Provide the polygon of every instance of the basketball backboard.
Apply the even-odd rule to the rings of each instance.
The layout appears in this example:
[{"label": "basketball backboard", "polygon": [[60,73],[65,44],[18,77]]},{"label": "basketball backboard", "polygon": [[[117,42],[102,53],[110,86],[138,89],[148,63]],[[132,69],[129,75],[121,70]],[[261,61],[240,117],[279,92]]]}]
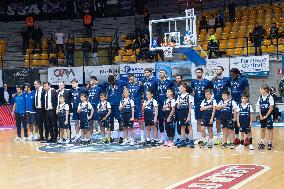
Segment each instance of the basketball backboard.
[{"label": "basketball backboard", "polygon": [[169,18],[165,19],[156,20],[152,20],[149,22],[150,44],[150,50],[162,50],[175,48],[192,47],[197,46],[196,20],[196,16],[194,14],[194,9],[185,9],[186,16],[184,17]]}]

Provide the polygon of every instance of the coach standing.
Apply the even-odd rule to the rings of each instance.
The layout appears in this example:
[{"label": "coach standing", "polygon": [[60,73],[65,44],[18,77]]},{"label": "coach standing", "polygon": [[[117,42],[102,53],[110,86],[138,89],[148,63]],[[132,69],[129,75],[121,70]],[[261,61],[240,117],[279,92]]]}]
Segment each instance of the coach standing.
[{"label": "coach standing", "polygon": [[45,97],[45,102],[46,118],[46,122],[48,133],[49,133],[51,138],[46,142],[54,143],[57,141],[58,133],[58,129],[56,115],[56,110],[58,101],[57,92],[53,89],[52,89],[50,84],[49,82],[45,82],[44,84],[44,88],[46,92]]},{"label": "coach standing", "polygon": [[[249,94],[249,84],[247,78],[243,76],[237,68],[232,68],[230,71],[230,76],[231,76],[230,80],[230,84],[232,100],[233,100],[238,104],[242,103],[241,102],[241,98],[243,94]],[[237,145],[240,144],[239,135],[239,128],[235,122],[235,131],[236,137],[234,142],[236,146]]]},{"label": "coach standing", "polygon": [[[45,91],[41,85],[41,81],[40,80],[36,80],[35,82],[34,80],[34,86],[36,91],[35,98],[36,120],[36,126],[38,127],[40,138],[37,140],[42,141],[47,140],[48,136],[47,127],[45,121],[45,109],[44,104],[45,106],[44,100],[46,91]],[[43,124],[45,128],[45,138],[43,135]]]}]

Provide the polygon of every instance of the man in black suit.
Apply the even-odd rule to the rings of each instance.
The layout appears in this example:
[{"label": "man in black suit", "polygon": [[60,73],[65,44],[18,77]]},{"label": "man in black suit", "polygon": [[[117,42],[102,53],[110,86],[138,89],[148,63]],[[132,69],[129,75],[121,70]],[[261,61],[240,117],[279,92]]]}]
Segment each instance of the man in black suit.
[{"label": "man in black suit", "polygon": [[[35,103],[36,116],[35,114],[36,120],[36,127],[38,127],[39,133],[39,138],[35,138],[35,140],[43,141],[48,139],[48,134],[47,127],[45,121],[45,95],[46,91],[44,89],[41,85],[41,81],[40,80],[36,80],[35,82],[34,80],[35,94]],[[45,128],[45,138],[43,135],[43,128]]]},{"label": "man in black suit", "polygon": [[45,97],[45,101],[46,119],[46,124],[48,129],[48,133],[49,133],[51,138],[46,142],[56,143],[58,135],[58,130],[56,114],[56,110],[58,102],[58,98],[56,90],[54,90],[51,86],[49,82],[45,82],[44,84],[44,88],[46,92]]},{"label": "man in black suit", "polygon": [[[64,95],[65,103],[68,104],[69,107],[73,107],[71,105],[72,96],[71,93],[69,89],[65,89],[65,83],[62,81],[61,80],[58,84],[57,96],[58,102],[59,104],[59,98],[62,94],[63,97]],[[68,118],[69,131],[68,136],[69,134],[71,139],[71,130],[70,119],[70,115],[69,113]]]},{"label": "man in black suit", "polygon": [[7,84],[3,84],[3,88],[0,88],[0,104],[8,104],[12,102],[12,97],[11,93],[12,94],[8,89],[8,88]]}]

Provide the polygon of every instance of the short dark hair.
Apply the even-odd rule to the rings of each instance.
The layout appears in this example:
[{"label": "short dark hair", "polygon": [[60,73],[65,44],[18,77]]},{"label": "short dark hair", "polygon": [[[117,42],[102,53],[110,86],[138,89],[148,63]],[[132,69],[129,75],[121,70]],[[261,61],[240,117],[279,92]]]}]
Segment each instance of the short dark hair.
[{"label": "short dark hair", "polygon": [[207,89],[206,88],[205,93],[208,93],[213,94],[213,90],[211,89]]},{"label": "short dark hair", "polygon": [[59,98],[61,98],[61,97],[65,99],[64,95],[60,95]]},{"label": "short dark hair", "polygon": [[184,87],[186,90],[188,87],[187,83],[184,82],[180,84],[180,88],[181,86]]},{"label": "short dark hair", "polygon": [[262,83],[261,88],[265,90],[269,93],[270,89],[269,85],[265,84],[263,84]]},{"label": "short dark hair", "polygon": [[115,79],[114,75],[109,75],[108,78],[109,83],[110,82],[114,82],[115,80]]},{"label": "short dark hair", "polygon": [[240,96],[242,97],[249,98],[249,94],[248,93],[244,93]]},{"label": "short dark hair", "polygon": [[183,78],[183,76],[181,75],[176,75],[175,78],[177,77],[181,77],[182,80]]},{"label": "short dark hair", "polygon": [[130,74],[129,73],[128,78],[132,77],[136,77],[135,76],[134,74]]},{"label": "short dark hair", "polygon": [[145,68],[144,72],[146,72],[147,71],[152,73],[152,71],[153,73],[152,68]]},{"label": "short dark hair", "polygon": [[25,83],[24,86],[30,88],[31,90],[31,85],[29,83]]},{"label": "short dark hair", "polygon": [[88,98],[88,94],[87,93],[83,93],[79,96],[83,97],[82,96],[86,98]]},{"label": "short dark hair", "polygon": [[45,82],[42,84],[46,85],[44,84],[48,84],[49,87],[51,85],[50,82]]},{"label": "short dark hair", "polygon": [[146,91],[153,95],[154,93],[154,91],[150,89],[151,90]]},{"label": "short dark hair", "polygon": [[225,94],[229,96],[230,94],[230,92],[226,90],[221,93],[224,94]]},{"label": "short dark hair", "polygon": [[71,83],[76,82],[74,83],[78,83],[78,80],[74,78],[71,82]]},{"label": "short dark hair", "polygon": [[107,98],[107,93],[104,92],[99,95],[102,96],[103,96]]},{"label": "short dark hair", "polygon": [[224,70],[223,66],[216,66],[222,69],[223,72]]},{"label": "short dark hair", "polygon": [[19,88],[22,90],[23,88],[23,86],[21,85],[16,85],[16,89]]},{"label": "short dark hair", "polygon": [[41,81],[40,80],[36,80],[33,82],[36,82],[41,85]]},{"label": "short dark hair", "polygon": [[166,73],[168,72],[164,69],[162,69],[158,72],[164,71]]},{"label": "short dark hair", "polygon": [[240,75],[241,74],[239,70],[240,69],[234,68],[233,67],[230,71],[230,73],[232,73]]},{"label": "short dark hair", "polygon": [[90,79],[95,80],[97,81],[97,77],[95,76],[91,76]]},{"label": "short dark hair", "polygon": [[199,70],[199,71],[204,72],[203,68],[197,68],[196,67],[195,72]]}]

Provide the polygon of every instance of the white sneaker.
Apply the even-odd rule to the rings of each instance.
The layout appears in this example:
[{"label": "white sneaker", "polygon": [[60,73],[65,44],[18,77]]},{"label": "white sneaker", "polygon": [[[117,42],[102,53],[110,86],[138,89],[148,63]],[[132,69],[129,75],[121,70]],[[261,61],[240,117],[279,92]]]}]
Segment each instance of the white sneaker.
[{"label": "white sneaker", "polygon": [[31,136],[27,139],[30,141],[33,141],[34,140],[34,136],[33,135],[29,135]]},{"label": "white sneaker", "polygon": [[158,144],[164,144],[164,139],[162,137],[160,140],[159,138]]},{"label": "white sneaker", "polygon": [[125,139],[124,139],[122,144],[121,142],[121,146],[125,146],[127,143],[127,139]]},{"label": "white sneaker", "polygon": [[235,148],[237,150],[243,150],[244,149],[244,145],[240,145]]},{"label": "white sneaker", "polygon": [[39,138],[39,137],[36,133],[33,138],[33,140],[38,140]]},{"label": "white sneaker", "polygon": [[26,137],[25,136],[22,140],[22,142],[24,142],[28,141],[28,138]]},{"label": "white sneaker", "polygon": [[142,139],[138,142],[141,144],[145,143],[145,138],[140,138]]},{"label": "white sneaker", "polygon": [[18,142],[22,139],[20,137],[16,137],[14,140],[16,142]]},{"label": "white sneaker", "polygon": [[249,146],[249,150],[254,150],[254,147],[251,143]]},{"label": "white sneaker", "polygon": [[66,139],[65,143],[68,144],[70,143],[70,140],[68,139]]},{"label": "white sneaker", "polygon": [[130,146],[134,146],[135,142],[133,138],[130,140]]},{"label": "white sneaker", "polygon": [[62,144],[63,142],[63,140],[61,139],[57,141],[59,142],[57,143]]}]

